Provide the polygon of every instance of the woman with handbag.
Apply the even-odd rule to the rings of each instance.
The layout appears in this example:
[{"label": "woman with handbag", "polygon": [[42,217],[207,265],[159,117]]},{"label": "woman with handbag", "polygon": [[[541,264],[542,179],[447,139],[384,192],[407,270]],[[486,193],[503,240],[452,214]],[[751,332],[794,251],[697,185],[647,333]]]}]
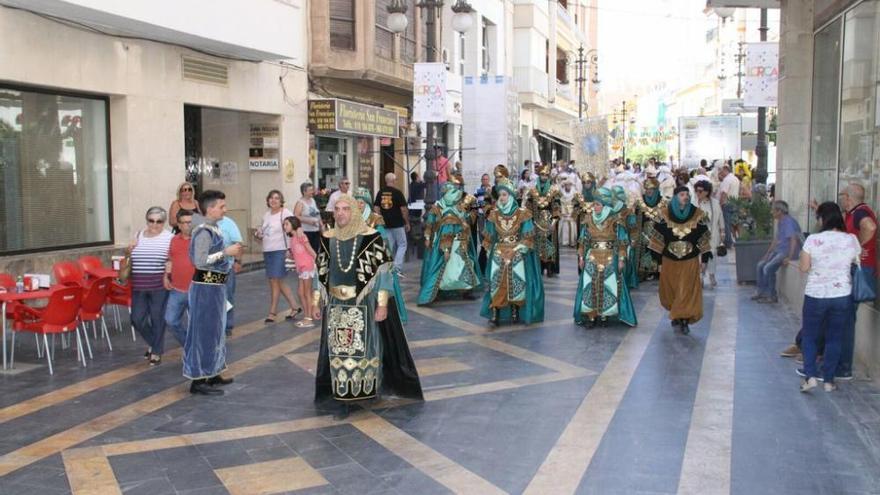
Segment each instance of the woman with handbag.
[{"label": "woman with handbag", "polygon": [[284,281],[287,271],[285,260],[288,249],[283,227],[283,220],[288,217],[293,216],[292,212],[284,207],[284,198],[281,192],[277,190],[271,190],[266,197],[266,204],[269,209],[264,215],[260,226],[254,233],[255,237],[261,240],[266,274],[269,283],[271,294],[270,310],[264,323],[275,323],[277,316],[277,309],[279,298],[282,293],[292,310],[284,319],[293,320],[295,316],[302,312],[302,308],[297,305],[291,290]]},{"label": "woman with handbag", "polygon": [[[800,387],[801,392],[807,392],[818,385],[818,381],[824,379],[824,389],[829,392],[836,390],[835,374],[841,355],[843,333],[850,324],[853,312],[852,280],[851,269],[853,264],[858,264],[861,250],[857,237],[846,232],[846,227],[838,205],[832,202],[825,202],[816,209],[816,216],[821,231],[806,238],[799,260],[799,269],[807,275],[802,317],[802,347],[805,367],[797,373],[805,378]],[[824,336],[825,342],[824,356],[820,371],[817,361],[818,340]]]},{"label": "woman with handbag", "polygon": [[164,286],[165,268],[169,258],[170,243],[173,238],[171,232],[165,229],[167,214],[163,208],[155,206],[148,209],[145,216],[147,224],[145,229],[138,232],[134,241],[129,245],[131,274],[130,283],[132,288],[131,315],[132,324],[146,342],[148,346],[144,356],[153,365],[159,364],[164,350],[165,314],[168,292]]},{"label": "woman with handbag", "polygon": [[716,272],[717,257],[726,255],[726,249],[723,245],[724,234],[725,234],[722,210],[718,199],[712,197],[713,187],[710,181],[701,180],[694,184],[694,189],[696,196],[694,204],[706,214],[711,237],[710,241],[711,251],[711,255],[707,261],[704,275],[708,275],[709,279],[709,284],[711,288],[717,287]]}]

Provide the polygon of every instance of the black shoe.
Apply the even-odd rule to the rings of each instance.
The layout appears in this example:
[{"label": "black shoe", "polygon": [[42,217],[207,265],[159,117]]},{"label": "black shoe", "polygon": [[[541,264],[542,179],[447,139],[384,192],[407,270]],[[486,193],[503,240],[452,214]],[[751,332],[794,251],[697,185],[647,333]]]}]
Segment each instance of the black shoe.
[{"label": "black shoe", "polygon": [[671,324],[673,328],[678,328],[680,325],[680,320],[676,319],[675,320],[671,320]]},{"label": "black shoe", "polygon": [[476,298],[471,291],[465,291],[462,295],[462,299],[465,300],[475,300]]},{"label": "black shoe", "polygon": [[595,328],[597,323],[595,319],[590,319],[588,324],[588,328],[592,329]]},{"label": "black shoe", "polygon": [[220,375],[217,375],[213,377],[206,380],[209,386],[223,386],[228,385],[234,382],[234,378],[225,378]]},{"label": "black shoe", "polygon": [[683,335],[688,335],[690,332],[689,324],[686,320],[682,320],[681,323],[681,331]]},{"label": "black shoe", "polygon": [[518,307],[512,305],[511,310],[512,320],[515,324],[519,322],[519,312]]},{"label": "black shoe", "polygon": [[207,384],[206,380],[193,380],[190,389],[190,394],[209,395],[222,395],[224,394],[223,390],[212,387]]}]

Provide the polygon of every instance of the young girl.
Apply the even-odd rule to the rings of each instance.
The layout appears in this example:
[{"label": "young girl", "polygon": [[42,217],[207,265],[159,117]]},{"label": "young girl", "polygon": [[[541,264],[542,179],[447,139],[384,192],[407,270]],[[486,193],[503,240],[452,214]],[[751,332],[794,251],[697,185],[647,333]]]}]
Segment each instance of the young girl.
[{"label": "young girl", "polygon": [[[301,304],[307,310],[307,316],[312,308],[312,278],[316,276],[316,253],[310,244],[299,219],[293,216],[289,216],[283,220],[283,226],[285,233],[290,239],[288,244],[291,258],[295,261],[299,280],[298,293]],[[311,315],[294,324],[298,327],[308,327],[313,325],[313,320],[321,317],[316,314]]]}]

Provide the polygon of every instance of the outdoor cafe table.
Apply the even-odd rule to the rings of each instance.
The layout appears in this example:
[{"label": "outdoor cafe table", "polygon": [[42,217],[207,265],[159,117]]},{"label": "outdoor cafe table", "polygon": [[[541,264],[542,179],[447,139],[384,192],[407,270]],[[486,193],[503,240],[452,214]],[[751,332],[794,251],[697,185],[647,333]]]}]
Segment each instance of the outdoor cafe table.
[{"label": "outdoor cafe table", "polygon": [[3,370],[7,370],[7,328],[6,309],[8,303],[29,301],[49,298],[53,291],[52,289],[45,289],[41,290],[18,293],[16,292],[10,292],[0,293],[0,317],[2,317],[2,353],[3,351],[2,362]]}]

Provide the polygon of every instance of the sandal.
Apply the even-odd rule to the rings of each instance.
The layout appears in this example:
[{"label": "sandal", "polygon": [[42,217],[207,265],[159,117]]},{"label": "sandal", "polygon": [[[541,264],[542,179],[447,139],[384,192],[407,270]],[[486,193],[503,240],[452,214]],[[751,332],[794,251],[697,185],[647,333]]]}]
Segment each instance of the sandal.
[{"label": "sandal", "polygon": [[296,310],[291,310],[289,314],[284,319],[289,321],[294,320],[296,316],[297,316],[303,312],[303,308],[299,308]]},{"label": "sandal", "polygon": [[269,315],[265,320],[264,318],[264,323],[274,323],[277,321],[273,318],[277,317],[277,313],[269,313]]},{"label": "sandal", "polygon": [[149,359],[149,362],[151,366],[155,366],[161,364],[161,356],[159,355],[151,355]]},{"label": "sandal", "polygon": [[314,322],[310,320],[302,319],[304,320],[299,321],[294,324],[295,327],[301,328],[305,328],[314,326]]}]

